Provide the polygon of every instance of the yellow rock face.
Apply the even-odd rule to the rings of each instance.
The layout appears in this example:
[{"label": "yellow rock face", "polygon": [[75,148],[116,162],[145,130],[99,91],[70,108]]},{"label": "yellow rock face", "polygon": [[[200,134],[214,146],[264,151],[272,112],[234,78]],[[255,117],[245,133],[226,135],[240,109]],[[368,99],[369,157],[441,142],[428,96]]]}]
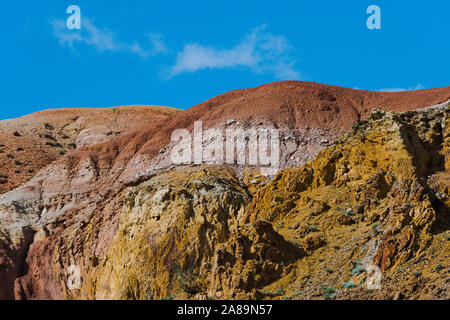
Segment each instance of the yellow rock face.
[{"label": "yellow rock face", "polygon": [[[245,172],[242,187],[231,168],[206,167],[177,170],[162,174],[124,192],[124,202],[118,229],[106,254],[96,265],[88,268],[83,296],[94,299],[229,298],[388,298],[399,291],[406,298],[448,297],[448,269],[435,271],[437,265],[449,266],[448,218],[449,130],[447,109],[402,114],[374,111],[369,120],[359,123],[332,146],[322,151],[316,158],[300,168],[283,170],[267,185],[261,189],[251,186],[257,172]],[[380,278],[374,291],[367,284],[375,279],[369,270],[377,272]]]},{"label": "yellow rock face", "polygon": [[243,215],[245,204],[250,200],[247,191],[240,186],[231,170],[212,167],[169,172],[158,176],[129,191],[125,196],[125,201],[119,227],[105,258],[99,267],[92,268],[92,279],[90,285],[90,297],[98,299],[158,299],[172,294],[182,287],[189,293],[200,293],[204,286],[204,273],[211,268],[212,259],[218,246],[227,241],[231,234],[237,232],[239,216]]},{"label": "yellow rock face", "polygon": [[[311,294],[319,295],[321,286],[342,291],[332,297],[353,298],[389,298],[389,289],[409,291],[409,297],[422,298],[430,296],[430,290],[417,288],[423,274],[437,282],[441,288],[446,288],[440,298],[448,296],[449,273],[438,275],[429,271],[450,263],[450,248],[448,243],[449,215],[449,124],[449,106],[444,109],[398,114],[374,111],[369,120],[358,124],[331,147],[323,150],[316,158],[301,168],[285,170],[277,175],[274,180],[257,194],[247,209],[244,223],[265,219],[278,226],[278,230],[286,239],[299,243],[304,243],[305,249],[311,244],[310,255],[297,263],[297,269],[291,274],[283,277],[278,286],[296,288],[302,292],[302,298],[312,298]],[[383,274],[381,288],[370,295],[363,290],[367,267],[373,267]],[[417,281],[412,290],[402,282],[415,277]],[[361,279],[355,279],[354,269],[357,262],[361,269]],[[357,288],[351,291],[344,289],[354,282],[358,282]],[[320,245],[321,238],[327,245]],[[312,234],[316,235],[315,239],[310,239]]]}]

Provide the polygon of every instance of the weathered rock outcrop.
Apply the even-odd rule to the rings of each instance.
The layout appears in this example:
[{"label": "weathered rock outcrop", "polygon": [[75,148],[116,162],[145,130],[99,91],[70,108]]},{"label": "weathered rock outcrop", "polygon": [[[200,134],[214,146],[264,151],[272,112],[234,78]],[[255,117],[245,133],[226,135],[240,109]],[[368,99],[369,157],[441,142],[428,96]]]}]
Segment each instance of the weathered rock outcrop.
[{"label": "weathered rock outcrop", "polygon": [[[365,282],[365,278],[354,279],[355,261],[360,261],[361,275],[367,266],[377,268],[383,274],[381,288],[374,297],[389,297],[389,290],[409,291],[409,298],[431,298],[423,292],[424,278],[435,280],[433,298],[449,298],[449,279],[448,271],[441,271],[442,278],[436,277],[437,270],[450,263],[448,236],[450,224],[449,198],[450,172],[445,165],[448,161],[448,123],[450,115],[449,106],[400,114],[390,112],[374,111],[368,121],[363,121],[354,126],[352,130],[336,142],[334,146],[323,150],[316,158],[299,169],[285,170],[277,175],[274,180],[257,194],[247,209],[243,224],[262,219],[279,225],[279,232],[288,239],[301,242],[308,234],[321,234],[328,244],[300,263],[296,275],[316,280],[316,288],[321,286],[309,269],[320,270],[314,259],[328,261],[322,265],[331,273],[321,285],[335,288],[350,282],[356,287]],[[400,277],[417,278],[413,290],[393,279]],[[314,210],[312,203],[327,202],[328,210]],[[353,297],[367,297],[362,290],[353,290]],[[343,292],[337,297],[349,298],[349,292]],[[305,292],[305,298],[312,297]]]}]

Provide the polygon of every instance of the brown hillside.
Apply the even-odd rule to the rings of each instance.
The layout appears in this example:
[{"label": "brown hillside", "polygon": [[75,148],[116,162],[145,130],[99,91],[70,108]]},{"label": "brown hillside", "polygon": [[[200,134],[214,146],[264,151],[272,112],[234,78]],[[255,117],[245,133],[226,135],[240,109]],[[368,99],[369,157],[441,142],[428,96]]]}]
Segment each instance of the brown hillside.
[{"label": "brown hillside", "polygon": [[0,121],[0,172],[1,176],[0,185],[0,194],[12,189],[29,180],[39,170],[66,153],[80,147],[98,143],[108,141],[132,130],[157,120],[164,119],[178,111],[174,108],[151,106],[125,106],[111,108],[93,109],[87,108],[81,109],[58,109],[42,111],[15,119]]},{"label": "brown hillside", "polygon": [[272,124],[282,128],[295,129],[308,128],[332,131],[329,135],[329,139],[335,139],[343,132],[351,128],[352,124],[367,117],[372,109],[391,110],[397,112],[412,110],[437,104],[450,100],[450,87],[405,92],[389,93],[366,91],[307,82],[293,81],[284,81],[267,84],[253,89],[242,89],[229,92],[210,99],[185,111],[124,136],[110,143],[89,147],[70,155],[70,166],[73,167],[80,159],[92,157],[96,159],[102,158],[104,164],[111,165],[115,160],[128,162],[133,155],[141,154],[151,158],[158,154],[170,141],[171,134],[175,129],[182,128],[192,129],[194,120],[202,120],[205,127],[223,124],[231,119],[240,121],[245,124],[255,124],[262,123],[266,125]]}]

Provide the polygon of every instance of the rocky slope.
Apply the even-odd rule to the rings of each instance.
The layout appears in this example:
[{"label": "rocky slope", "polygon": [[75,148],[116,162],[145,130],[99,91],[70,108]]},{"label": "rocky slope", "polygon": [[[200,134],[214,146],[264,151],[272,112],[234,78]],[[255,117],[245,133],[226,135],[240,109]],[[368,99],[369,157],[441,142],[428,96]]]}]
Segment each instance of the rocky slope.
[{"label": "rocky slope", "polygon": [[42,168],[69,152],[82,147],[109,141],[118,137],[125,133],[157,120],[166,119],[180,110],[172,108],[153,106],[124,106],[119,107],[96,109],[64,109],[46,110],[15,119],[0,121],[0,194],[13,189],[32,178]]},{"label": "rocky slope", "polygon": [[[0,298],[37,299],[64,299],[257,298],[420,298],[449,299],[448,241],[449,157],[449,113],[447,105],[420,111],[397,114],[381,111],[370,112],[370,106],[383,105],[384,109],[408,110],[448,100],[450,88],[445,88],[406,93],[373,93],[307,83],[283,82],[223,95],[176,115],[104,143],[77,149],[43,169],[27,185],[0,196]],[[293,165],[286,161],[281,172],[264,187],[252,184],[241,167],[212,166],[171,168],[164,160],[172,129],[190,127],[193,121],[201,119],[209,126],[220,126],[228,117],[242,124],[268,124],[300,132],[299,139],[312,132],[309,140],[297,143],[290,157],[297,161],[308,148],[314,148],[308,158],[322,150],[313,161],[302,158]],[[328,120],[319,121],[323,112],[302,123],[307,110],[332,100],[328,94],[333,94],[341,110]],[[69,290],[65,285],[71,265],[81,270],[81,289]],[[326,134],[313,129],[331,131],[334,125],[336,137],[346,129],[351,130],[329,147],[316,142]],[[289,107],[297,93],[298,101],[293,112],[283,113],[279,102],[284,100]],[[381,275],[380,289],[367,290],[367,278],[371,281]],[[254,113],[249,110],[251,101],[266,103]]]}]

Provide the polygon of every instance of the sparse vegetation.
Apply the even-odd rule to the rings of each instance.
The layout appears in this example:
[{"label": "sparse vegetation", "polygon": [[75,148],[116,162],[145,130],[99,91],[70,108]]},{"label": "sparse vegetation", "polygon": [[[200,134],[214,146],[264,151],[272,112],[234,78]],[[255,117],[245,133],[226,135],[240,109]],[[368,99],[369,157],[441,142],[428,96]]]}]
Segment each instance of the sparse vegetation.
[{"label": "sparse vegetation", "polygon": [[191,268],[190,268],[185,271],[184,271],[178,266],[177,265],[174,272],[178,279],[178,282],[182,290],[187,293],[193,295],[199,293],[201,290],[201,276]]},{"label": "sparse vegetation", "polygon": [[281,287],[277,289],[273,294],[276,296],[280,296],[284,294],[284,292],[283,287],[282,289]]},{"label": "sparse vegetation", "polygon": [[436,271],[439,271],[445,268],[444,267],[442,264],[438,264],[435,268]]},{"label": "sparse vegetation", "polygon": [[16,159],[15,161],[14,159],[14,164],[19,166],[23,165],[23,161],[22,163],[21,161]]},{"label": "sparse vegetation", "polygon": [[48,134],[44,134],[44,137],[50,140],[56,141],[56,140],[52,135]]},{"label": "sparse vegetation", "polygon": [[44,123],[44,128],[50,130],[54,130],[54,126],[52,126],[52,125],[48,123]]},{"label": "sparse vegetation", "polygon": [[323,296],[322,294],[323,299],[328,300],[335,299],[337,295],[338,292],[333,288],[325,286],[322,286]]},{"label": "sparse vegetation", "polygon": [[296,290],[292,295],[293,297],[297,297],[301,295],[301,291],[300,290]]},{"label": "sparse vegetation", "polygon": [[59,152],[62,156],[63,155],[67,154],[67,150],[62,150]]},{"label": "sparse vegetation", "polygon": [[168,301],[173,300],[176,296],[174,293],[173,295],[166,297],[161,298],[160,300],[164,301]]},{"label": "sparse vegetation", "polygon": [[364,253],[365,252],[367,248],[367,244],[366,243],[362,245],[360,251],[362,253]]},{"label": "sparse vegetation", "polygon": [[279,288],[272,292],[268,290],[264,290],[260,292],[265,296],[272,297],[280,296],[284,295],[284,291],[282,287]]},{"label": "sparse vegetation", "polygon": [[14,134],[13,135],[17,137],[21,137],[21,134],[17,131],[16,131],[12,133]]},{"label": "sparse vegetation", "polygon": [[57,147],[62,148],[62,145],[58,142],[46,142],[46,145],[53,147]]},{"label": "sparse vegetation", "polygon": [[351,274],[354,276],[356,276],[360,274],[365,271],[365,269],[363,265],[362,265],[360,260],[358,260],[353,263],[353,267],[351,271]]},{"label": "sparse vegetation", "polygon": [[342,287],[347,289],[356,288],[357,286],[354,282],[353,280],[349,280],[349,281],[343,283],[342,286]]},{"label": "sparse vegetation", "polygon": [[371,227],[373,237],[374,236],[378,235],[378,230],[377,230],[380,224],[379,222],[375,222]]}]

